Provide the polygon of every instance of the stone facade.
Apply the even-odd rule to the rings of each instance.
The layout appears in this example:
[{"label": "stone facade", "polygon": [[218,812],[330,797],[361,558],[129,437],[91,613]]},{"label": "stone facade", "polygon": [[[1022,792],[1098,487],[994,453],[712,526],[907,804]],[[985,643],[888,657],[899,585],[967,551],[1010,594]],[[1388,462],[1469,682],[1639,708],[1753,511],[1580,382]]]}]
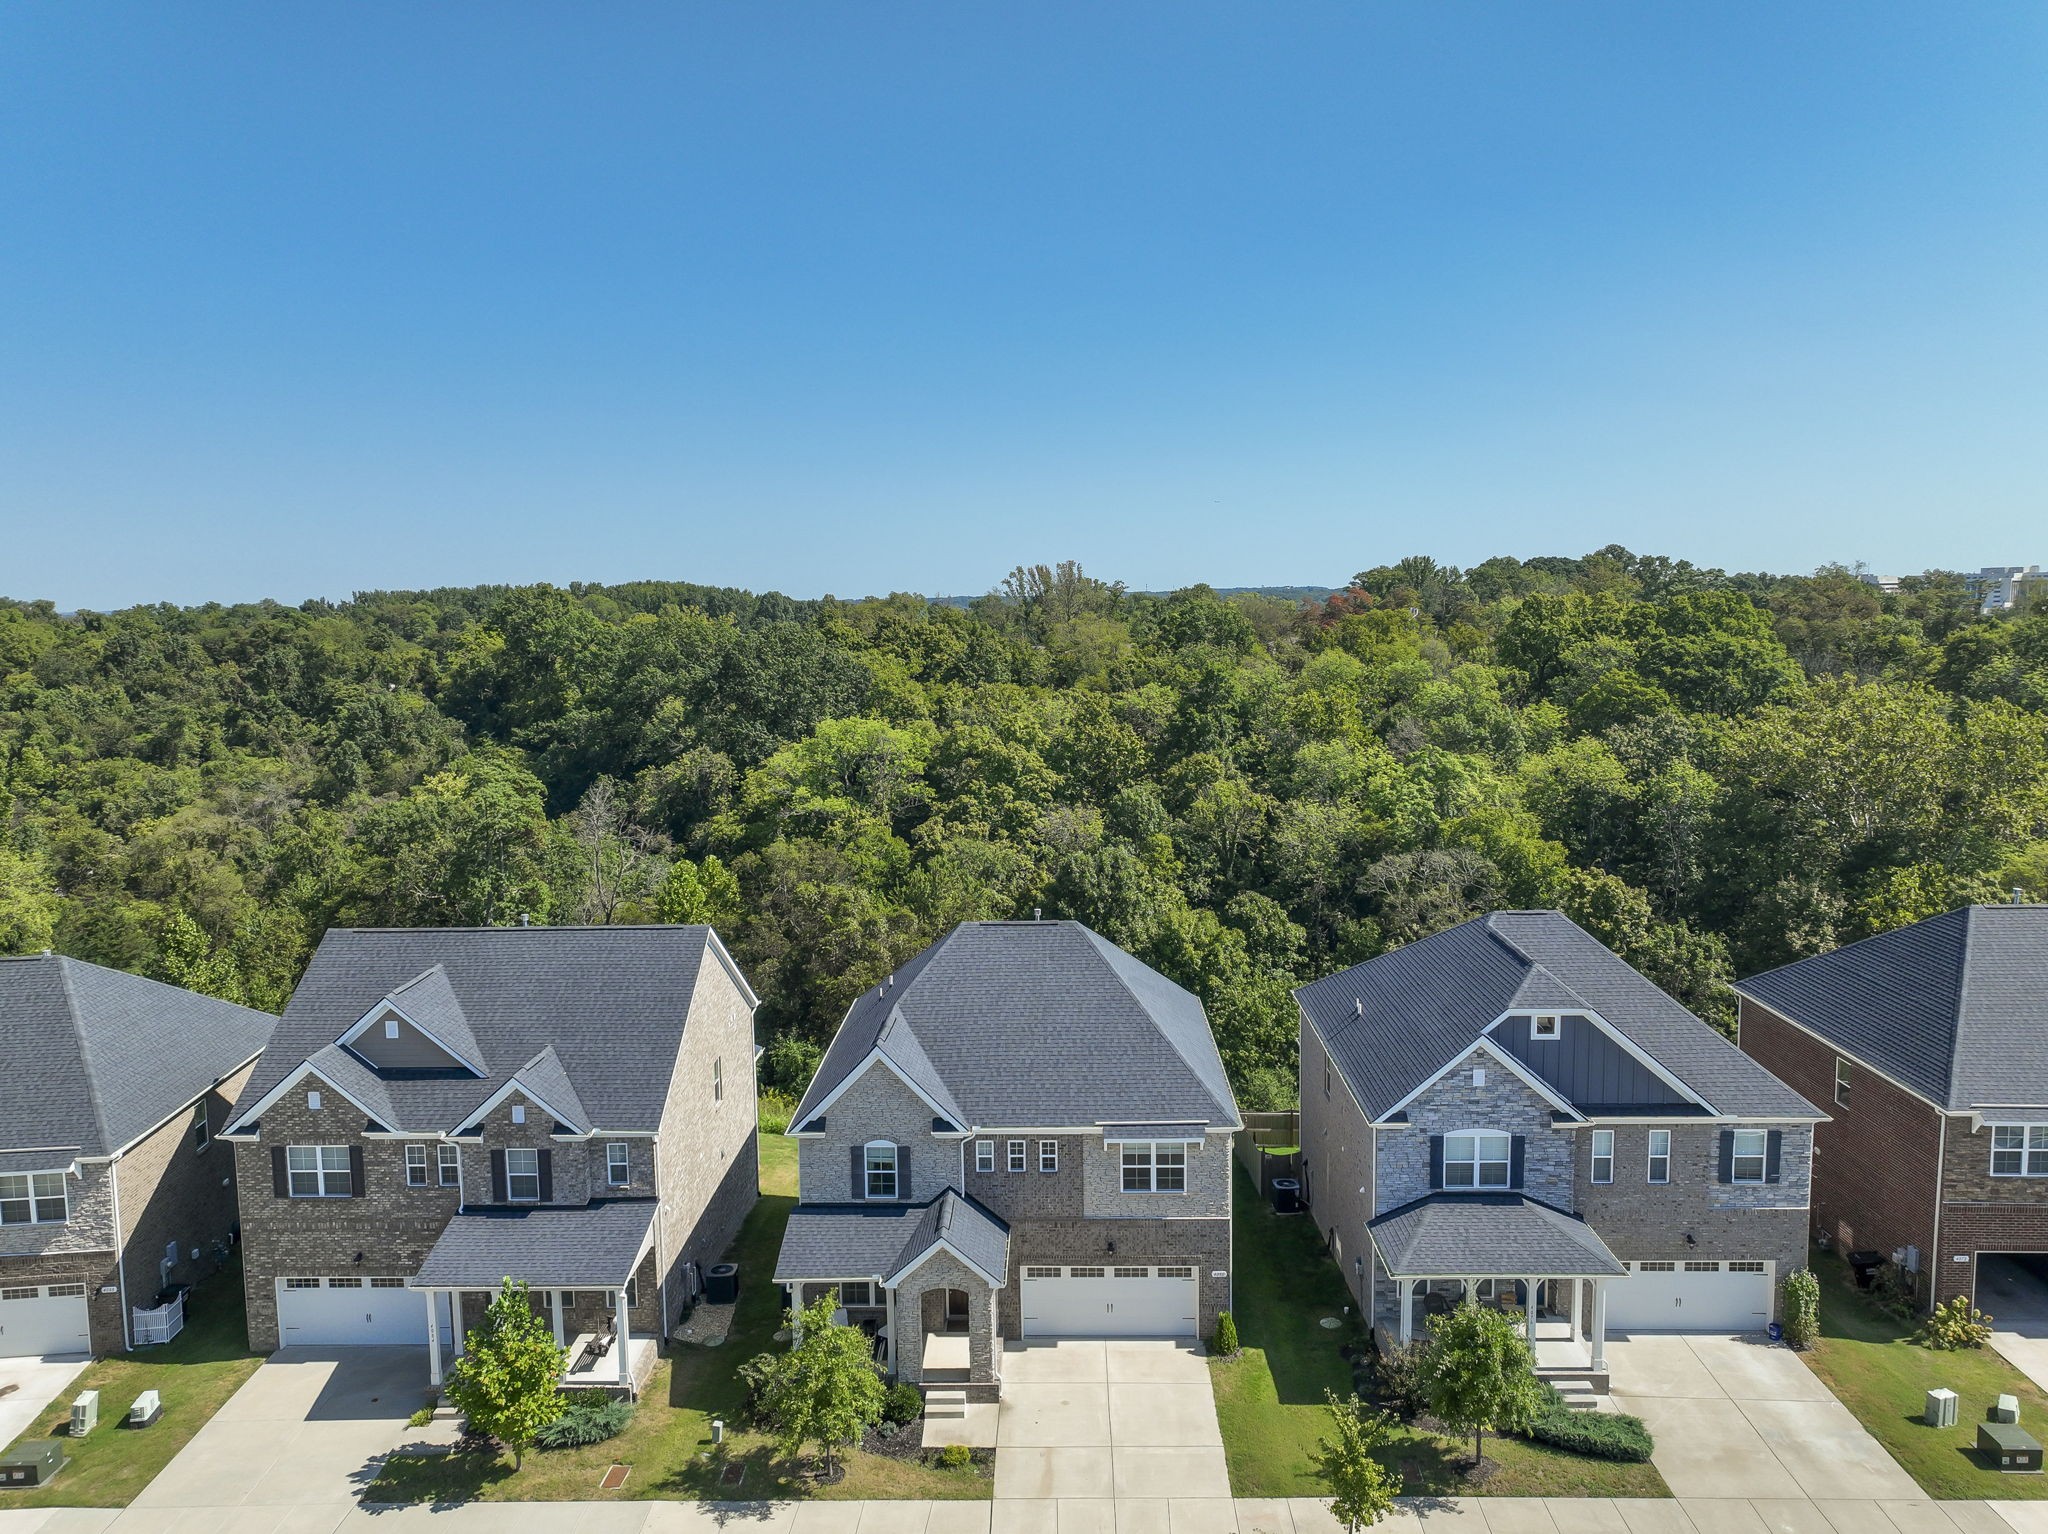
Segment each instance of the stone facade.
[{"label": "stone facade", "polygon": [[[1490,1053],[1476,1048],[1407,1105],[1408,1127],[1376,1131],[1375,1216],[1430,1193],[1430,1137],[1478,1129],[1524,1136],[1524,1172],[1520,1192],[1563,1209],[1571,1207],[1573,1146],[1571,1135],[1552,1124],[1553,1106]],[[1474,1085],[1475,1073],[1483,1073],[1483,1083]]]},{"label": "stone facade", "polygon": [[861,1201],[865,1194],[853,1185],[850,1149],[878,1140],[909,1147],[908,1177],[898,1176],[898,1201],[922,1202],[947,1186],[958,1186],[961,1150],[957,1135],[940,1139],[933,1134],[933,1111],[886,1066],[877,1064],[867,1067],[827,1109],[825,1133],[799,1139],[799,1183],[803,1200],[814,1203]]},{"label": "stone facade", "polygon": [[927,1383],[923,1363],[926,1330],[939,1331],[945,1291],[958,1290],[968,1295],[970,1366],[966,1380],[947,1382],[970,1387],[969,1398],[991,1399],[999,1382],[997,1362],[1001,1354],[1003,1332],[996,1315],[993,1289],[980,1277],[944,1250],[936,1250],[903,1277],[895,1291],[895,1366],[900,1379]]}]

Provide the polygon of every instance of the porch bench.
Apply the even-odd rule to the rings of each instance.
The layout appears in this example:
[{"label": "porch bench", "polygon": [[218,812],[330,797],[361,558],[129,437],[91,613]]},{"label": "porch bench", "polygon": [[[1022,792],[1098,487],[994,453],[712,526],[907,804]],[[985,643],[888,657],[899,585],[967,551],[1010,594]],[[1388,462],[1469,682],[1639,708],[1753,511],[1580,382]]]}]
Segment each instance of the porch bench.
[{"label": "porch bench", "polygon": [[563,1372],[565,1375],[575,1373],[585,1354],[596,1342],[597,1334],[593,1332],[586,1332],[577,1335],[567,1347]]}]

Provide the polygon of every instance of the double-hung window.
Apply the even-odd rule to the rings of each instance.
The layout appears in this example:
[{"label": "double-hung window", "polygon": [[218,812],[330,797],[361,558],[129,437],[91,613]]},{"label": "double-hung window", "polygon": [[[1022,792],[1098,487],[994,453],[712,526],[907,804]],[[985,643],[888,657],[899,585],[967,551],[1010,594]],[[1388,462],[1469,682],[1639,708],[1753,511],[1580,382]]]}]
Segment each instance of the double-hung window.
[{"label": "double-hung window", "polygon": [[404,1149],[405,1180],[408,1187],[426,1187],[429,1183],[427,1147],[423,1144],[407,1144]]},{"label": "double-hung window", "polygon": [[203,1101],[196,1111],[191,1127],[191,1140],[194,1152],[203,1152],[209,1147],[212,1139],[208,1107]]},{"label": "double-hung window", "polygon": [[1468,1132],[1444,1136],[1443,1186],[1448,1189],[1467,1188],[1506,1188],[1510,1186],[1512,1137],[1506,1133]]},{"label": "double-hung window", "polygon": [[1848,1062],[1838,1056],[1835,1063],[1834,1084],[1834,1102],[1839,1107],[1845,1108],[1849,1106],[1852,1084]]},{"label": "double-hung window", "polygon": [[509,1200],[519,1202],[538,1202],[541,1198],[539,1150],[534,1148],[509,1148],[505,1153],[506,1183],[506,1195]]},{"label": "double-hung window", "polygon": [[629,1185],[631,1181],[630,1156],[628,1144],[622,1142],[610,1142],[607,1146],[607,1185],[616,1187]]},{"label": "double-hung window", "polygon": [[1021,1173],[1027,1171],[1027,1141],[1020,1139],[1012,1139],[1007,1142],[1007,1170],[1012,1173]]},{"label": "double-hung window", "polygon": [[1614,1132],[1610,1130],[1594,1130],[1591,1135],[1591,1159],[1589,1179],[1593,1184],[1611,1184],[1613,1180],[1614,1146]]},{"label": "double-hung window", "polygon": [[63,1223],[68,1222],[68,1196],[63,1171],[0,1176],[0,1225]]},{"label": "double-hung window", "polygon": [[1051,1139],[1043,1139],[1038,1142],[1038,1165],[1040,1173],[1058,1173],[1058,1141]]},{"label": "double-hung window", "polygon": [[980,1173],[993,1173],[996,1169],[996,1158],[995,1143],[991,1140],[980,1140],[975,1143],[975,1170]]},{"label": "double-hung window", "polygon": [[291,1197],[310,1198],[346,1198],[352,1195],[349,1148],[345,1145],[287,1146],[288,1191]]},{"label": "double-hung window", "polygon": [[1732,1134],[1731,1181],[1737,1183],[1763,1183],[1766,1179],[1768,1132],[1762,1129],[1736,1129]]},{"label": "double-hung window", "polygon": [[1652,1184],[1664,1184],[1670,1182],[1671,1131],[1664,1129],[1652,1129],[1648,1134],[1647,1181]]},{"label": "double-hung window", "polygon": [[2048,1125],[1997,1125],[1992,1128],[1991,1173],[1998,1177],[2048,1176]]},{"label": "double-hung window", "polygon": [[899,1175],[897,1145],[884,1141],[873,1141],[864,1146],[864,1196],[869,1199],[894,1199],[898,1197]]},{"label": "double-hung window", "polygon": [[443,1143],[437,1147],[438,1180],[441,1187],[454,1187],[460,1184],[460,1150],[456,1145]]},{"label": "double-hung window", "polygon": [[1186,1192],[1186,1145],[1176,1143],[1124,1143],[1121,1154],[1123,1190],[1129,1192]]}]

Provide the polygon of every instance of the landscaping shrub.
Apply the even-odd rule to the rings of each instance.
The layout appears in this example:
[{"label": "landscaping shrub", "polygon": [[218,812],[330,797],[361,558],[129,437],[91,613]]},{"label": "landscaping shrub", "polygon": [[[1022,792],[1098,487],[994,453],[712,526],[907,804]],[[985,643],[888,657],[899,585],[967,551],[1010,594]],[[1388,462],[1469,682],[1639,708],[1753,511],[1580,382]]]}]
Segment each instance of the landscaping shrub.
[{"label": "landscaping shrub", "polygon": [[535,1446],[545,1449],[562,1449],[590,1445],[616,1437],[626,1429],[634,1416],[634,1405],[630,1400],[594,1390],[568,1392],[563,1396],[564,1410],[560,1417],[536,1431]]},{"label": "landscaping shrub", "polygon": [[1396,1347],[1380,1351],[1374,1355],[1372,1392],[1375,1402],[1404,1420],[1411,1420],[1427,1411],[1427,1402],[1421,1386],[1420,1367],[1424,1349],[1422,1343],[1412,1343],[1406,1347]]},{"label": "landscaping shrub", "polygon": [[1524,1434],[1529,1440],[1594,1458],[1636,1463],[1650,1460],[1654,1441],[1641,1419],[1628,1414],[1572,1410],[1555,1388],[1545,1385],[1545,1398]]},{"label": "landscaping shrub", "polygon": [[1781,1285],[1782,1334],[1787,1345],[1795,1350],[1803,1351],[1811,1348],[1818,1336],[1819,1280],[1810,1269],[1801,1268],[1788,1272]]},{"label": "landscaping shrub", "polygon": [[900,1383],[888,1388],[884,1396],[883,1414],[886,1421],[900,1426],[920,1418],[924,1410],[924,1397],[916,1386],[906,1383]]},{"label": "landscaping shrub", "polygon": [[1974,1349],[1983,1346],[1990,1336],[1990,1316],[1975,1310],[1967,1296],[1958,1295],[1948,1302],[1936,1305],[1922,1326],[1919,1339],[1924,1346],[1940,1350]]},{"label": "landscaping shrub", "polygon": [[407,1426],[414,1428],[421,1428],[430,1424],[433,1419],[435,1407],[430,1404],[418,1409],[407,1418]]},{"label": "landscaping shrub", "polygon": [[1868,1297],[1876,1307],[1899,1320],[1912,1321],[1919,1309],[1916,1282],[1913,1276],[1895,1264],[1886,1263],[1874,1273]]},{"label": "landscaping shrub", "polygon": [[1227,1310],[1219,1312],[1211,1351],[1218,1357],[1227,1357],[1239,1351],[1239,1340],[1236,1326],[1232,1313]]},{"label": "landscaping shrub", "polygon": [[951,1470],[967,1469],[972,1464],[972,1451],[968,1446],[956,1444],[943,1447],[938,1454],[938,1462],[941,1468]]},{"label": "landscaping shrub", "polygon": [[736,1375],[745,1392],[739,1414],[740,1420],[764,1432],[773,1433],[779,1430],[780,1425],[770,1404],[772,1397],[771,1388],[777,1379],[784,1354],[777,1352],[764,1352],[749,1359],[737,1368]]}]

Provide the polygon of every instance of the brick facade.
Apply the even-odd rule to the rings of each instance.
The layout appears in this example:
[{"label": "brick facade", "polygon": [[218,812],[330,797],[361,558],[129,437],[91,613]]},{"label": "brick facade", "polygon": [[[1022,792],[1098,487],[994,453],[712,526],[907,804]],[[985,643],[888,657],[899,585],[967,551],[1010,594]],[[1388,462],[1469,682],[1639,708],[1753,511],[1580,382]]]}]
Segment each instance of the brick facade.
[{"label": "brick facade", "polygon": [[1369,1310],[1372,1253],[1364,1225],[1375,1214],[1376,1134],[1306,1017],[1300,1022],[1299,1057],[1301,1062],[1300,1125],[1303,1192],[1311,1214],[1347,1285],[1362,1310]]}]

